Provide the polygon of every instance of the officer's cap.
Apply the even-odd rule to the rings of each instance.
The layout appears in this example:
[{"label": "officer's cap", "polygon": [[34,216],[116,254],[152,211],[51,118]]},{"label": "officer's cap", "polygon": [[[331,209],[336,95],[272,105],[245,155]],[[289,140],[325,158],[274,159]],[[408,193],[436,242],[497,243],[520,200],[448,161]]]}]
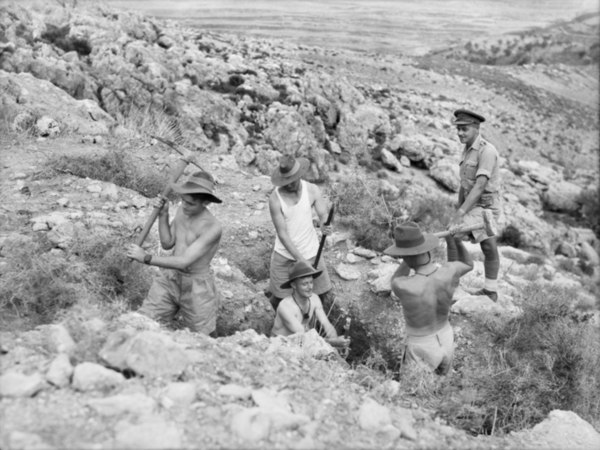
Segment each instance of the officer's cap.
[{"label": "officer's cap", "polygon": [[477,124],[485,122],[485,118],[479,114],[465,109],[459,109],[454,112],[455,119],[453,121],[453,125],[460,125]]}]

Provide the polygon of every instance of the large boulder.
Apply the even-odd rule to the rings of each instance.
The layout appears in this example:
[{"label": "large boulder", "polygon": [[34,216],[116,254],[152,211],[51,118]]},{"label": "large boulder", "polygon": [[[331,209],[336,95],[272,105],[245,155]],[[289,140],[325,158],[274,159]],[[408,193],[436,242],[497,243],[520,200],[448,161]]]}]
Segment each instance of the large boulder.
[{"label": "large boulder", "polygon": [[109,366],[121,370],[129,370],[140,375],[150,377],[175,377],[181,375],[191,361],[183,348],[168,337],[167,335],[151,331],[144,331],[136,333],[120,330],[109,335],[105,344],[99,354],[102,360]]},{"label": "large boulder", "polygon": [[114,123],[114,119],[100,108],[98,104],[90,100],[76,100],[64,91],[47,81],[38,79],[28,73],[10,73],[0,70],[0,108],[5,119],[10,123],[16,120],[20,114],[28,114],[38,122],[39,135],[53,135],[57,129],[74,133],[98,135],[107,134]]},{"label": "large boulder", "polygon": [[433,164],[429,171],[430,176],[444,187],[452,192],[458,192],[460,185],[460,181],[459,166],[451,159],[446,158],[439,160]]},{"label": "large boulder", "polygon": [[545,208],[551,211],[573,213],[579,210],[581,205],[578,201],[582,191],[582,188],[572,183],[565,181],[560,181],[549,185],[547,189],[541,195]]}]

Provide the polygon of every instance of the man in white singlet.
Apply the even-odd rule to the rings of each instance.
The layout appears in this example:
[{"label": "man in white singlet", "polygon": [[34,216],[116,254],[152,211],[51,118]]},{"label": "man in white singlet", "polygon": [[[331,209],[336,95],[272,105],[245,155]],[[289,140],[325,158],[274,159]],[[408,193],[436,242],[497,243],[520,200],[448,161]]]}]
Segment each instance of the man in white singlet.
[{"label": "man in white singlet", "polygon": [[[291,295],[291,289],[284,289],[280,286],[288,281],[290,271],[295,262],[301,261],[312,266],[318,251],[319,243],[319,238],[313,223],[312,208],[316,211],[320,225],[321,232],[326,235],[331,232],[330,227],[324,225],[328,214],[328,210],[326,202],[317,186],[301,179],[309,167],[308,159],[283,156],[279,166],[272,175],[271,180],[276,187],[269,198],[269,207],[271,216],[276,232],[276,238],[270,264],[270,281],[271,303],[276,312],[278,305],[282,298]],[[331,292],[332,287],[324,260],[320,258],[317,269],[322,273],[314,279],[313,292],[323,299]]]}]

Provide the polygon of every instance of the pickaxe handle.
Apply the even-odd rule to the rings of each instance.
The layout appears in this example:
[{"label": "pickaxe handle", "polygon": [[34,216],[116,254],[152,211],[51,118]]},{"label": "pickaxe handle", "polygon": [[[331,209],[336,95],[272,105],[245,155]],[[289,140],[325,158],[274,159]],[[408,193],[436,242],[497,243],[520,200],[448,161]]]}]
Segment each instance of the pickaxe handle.
[{"label": "pickaxe handle", "polygon": [[497,232],[493,216],[490,210],[482,210],[482,221],[480,222],[469,225],[466,225],[456,230],[452,233],[449,231],[445,231],[434,233],[435,237],[442,238],[448,236],[452,234],[461,233],[467,233],[475,230],[482,229],[485,231],[488,237],[496,236]]},{"label": "pickaxe handle", "polygon": [[[322,235],[315,260],[312,266],[316,269],[318,266],[319,261],[321,256],[325,241],[326,237],[326,235]],[[332,204],[326,221],[324,224],[325,226],[330,225],[333,219],[334,209],[334,205]]]},{"label": "pickaxe handle", "polygon": [[477,223],[462,227],[458,229],[452,233],[449,231],[445,231],[433,233],[436,237],[440,238],[444,238],[452,234],[462,233],[466,233],[479,229],[484,229],[485,227],[484,221],[480,223]]},{"label": "pickaxe handle", "polygon": [[[167,198],[170,193],[172,189],[171,184],[176,182],[184,172],[188,164],[188,161],[184,159],[180,159],[175,166],[172,171],[169,181],[161,193],[161,197]],[[160,209],[155,206],[151,214],[148,218],[143,229],[140,234],[138,238],[136,243],[138,246],[142,246],[159,214]]]}]

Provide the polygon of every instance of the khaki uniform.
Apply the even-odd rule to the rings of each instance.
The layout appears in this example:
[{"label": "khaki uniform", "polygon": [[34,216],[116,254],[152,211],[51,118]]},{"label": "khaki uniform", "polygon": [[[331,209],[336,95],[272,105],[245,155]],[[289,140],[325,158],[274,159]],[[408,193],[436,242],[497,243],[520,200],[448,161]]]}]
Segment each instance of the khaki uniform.
[{"label": "khaki uniform", "polygon": [[[500,187],[499,172],[499,156],[495,147],[479,135],[475,140],[470,148],[465,148],[462,155],[459,170],[461,187],[464,193],[464,198],[466,198],[474,186],[478,176],[483,175],[488,178],[488,182],[484,191],[474,207],[463,216],[463,223],[467,225],[481,222],[482,213],[482,209],[488,209],[492,211],[494,218],[498,224],[501,219],[501,206],[499,192]],[[488,238],[484,230],[476,230],[472,232],[474,242],[478,243]]]}]

